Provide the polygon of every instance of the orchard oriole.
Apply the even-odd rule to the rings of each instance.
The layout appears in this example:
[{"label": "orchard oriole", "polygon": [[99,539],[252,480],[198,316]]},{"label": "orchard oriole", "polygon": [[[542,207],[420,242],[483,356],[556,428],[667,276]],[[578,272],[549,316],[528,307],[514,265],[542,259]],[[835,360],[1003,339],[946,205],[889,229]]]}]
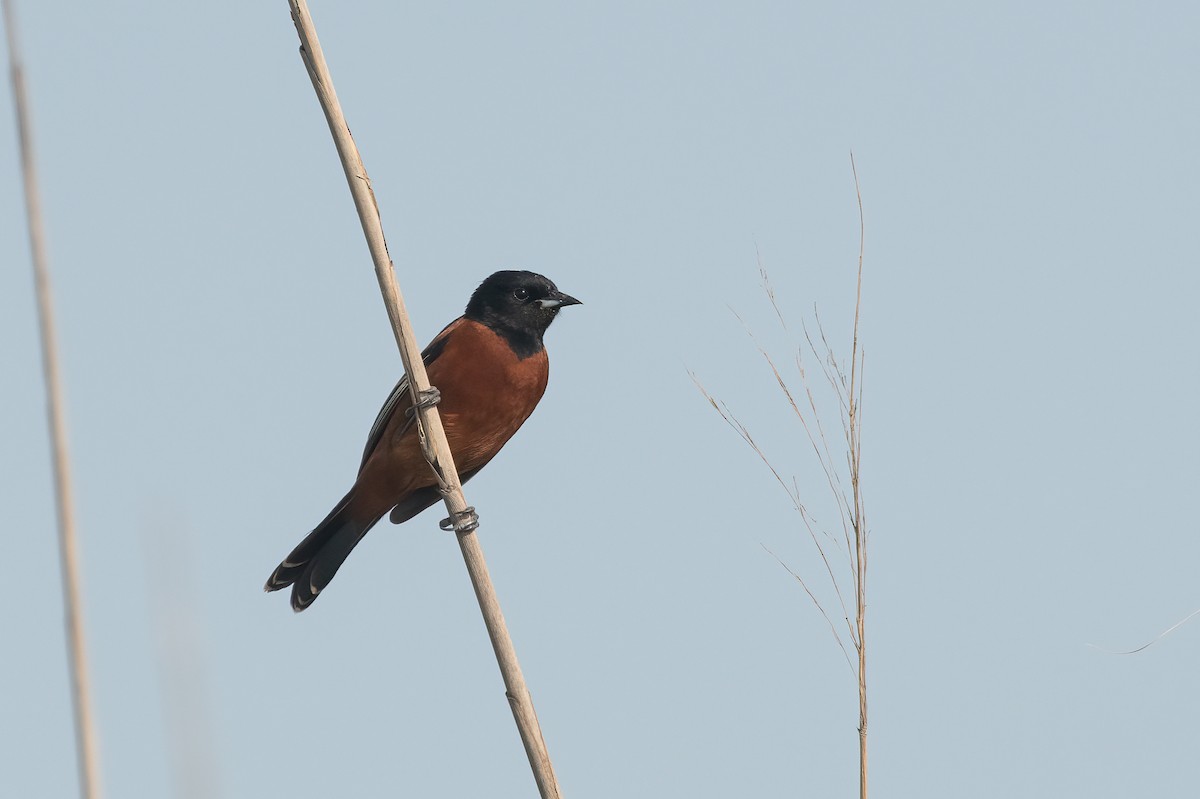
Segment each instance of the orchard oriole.
[{"label": "orchard oriole", "polygon": [[[499,271],[484,280],[473,293],[463,315],[444,328],[421,354],[431,384],[440,391],[439,413],[463,484],[485,466],[530,416],[545,391],[548,379],[548,359],[542,336],[563,307],[581,302],[561,292],[544,276],[528,271]],[[408,378],[401,379],[385,402],[369,434],[356,481],[348,493],[275,569],[264,587],[269,592],[292,586],[291,605],[296,612],[306,609],[326,587],[357,543],[390,510],[390,520],[399,525],[441,499],[434,474],[419,446]]]}]

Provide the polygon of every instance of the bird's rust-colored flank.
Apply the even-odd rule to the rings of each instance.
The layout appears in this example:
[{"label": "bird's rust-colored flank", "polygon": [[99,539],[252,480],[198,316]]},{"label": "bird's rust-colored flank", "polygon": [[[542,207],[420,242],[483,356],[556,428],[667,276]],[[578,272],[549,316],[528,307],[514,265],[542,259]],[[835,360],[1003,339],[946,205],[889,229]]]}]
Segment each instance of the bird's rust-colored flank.
[{"label": "bird's rust-colored flank", "polygon": [[[519,360],[501,335],[480,323],[460,317],[435,339],[434,346],[444,341],[444,348],[428,368],[429,381],[443,396],[438,408],[457,469],[463,474],[474,474],[495,455],[532,413],[547,387],[549,367],[546,349]],[[396,498],[423,488],[436,486],[436,478],[424,459],[408,410],[412,405],[406,383],[404,395],[391,414],[373,451],[365,455],[361,473],[372,478],[365,482],[360,475],[355,505],[360,516],[378,518],[397,504]]]},{"label": "bird's rust-colored flank", "polygon": [[[549,369],[542,336],[562,307],[579,303],[541,275],[521,270],[493,273],[473,294],[464,315],[447,326],[422,353],[431,384],[441,392],[439,411],[460,476],[464,483],[489,462],[530,416],[546,389]],[[385,403],[369,435],[356,483],[342,500],[272,573],[265,586],[269,592],[292,586],[292,607],[298,612],[312,603],[367,531],[386,513],[394,523],[404,522],[440,500],[436,480],[421,451],[412,414],[412,398],[406,378],[401,380]]]}]

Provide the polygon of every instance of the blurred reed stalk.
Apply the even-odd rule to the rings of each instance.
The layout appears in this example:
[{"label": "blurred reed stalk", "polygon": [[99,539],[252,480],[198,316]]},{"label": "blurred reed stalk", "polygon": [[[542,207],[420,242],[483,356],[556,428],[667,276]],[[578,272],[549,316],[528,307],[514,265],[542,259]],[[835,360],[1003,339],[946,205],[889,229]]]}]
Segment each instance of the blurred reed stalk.
[{"label": "blurred reed stalk", "polygon": [[[383,233],[380,215],[369,179],[341,109],[306,1],[288,0],[301,45],[300,52],[329,125],[371,253],[377,277],[413,395],[414,406],[418,408],[418,432],[425,455],[439,482],[439,487],[451,519],[462,519],[469,510],[436,407],[422,408],[417,400],[429,387],[428,378],[395,275]],[[474,530],[456,527],[456,535],[477,597],[506,688],[506,693],[542,799],[559,799],[561,793],[523,675]]]},{"label": "blurred reed stalk", "polygon": [[98,750],[90,693],[81,602],[81,582],[76,540],[62,387],[60,382],[52,298],[32,139],[32,128],[14,13],[10,0],[0,0],[5,23],[19,144],[42,349],[43,372],[47,395],[47,414],[50,429],[65,620],[72,687],[72,700],[81,795],[86,799],[100,799]]},{"label": "blurred reed stalk", "polygon": [[[861,482],[863,369],[864,359],[859,340],[865,229],[861,192],[852,153],[851,164],[856,192],[860,229],[851,354],[848,370],[843,368],[826,336],[819,316],[814,312],[817,334],[814,338],[806,323],[803,328],[805,343],[796,349],[795,363],[802,388],[800,401],[787,383],[776,362],[747,326],[747,331],[763,356],[794,415],[800,422],[822,470],[840,518],[841,538],[835,537],[817,522],[803,501],[794,477],[790,482],[768,458],[750,432],[726,404],[709,393],[693,373],[692,378],[709,403],[765,463],[797,511],[822,563],[821,567],[837,601],[843,624],[836,624],[812,584],[771,552],[767,550],[799,583],[827,623],[857,681],[860,799],[868,797],[868,731],[867,652],[865,631],[868,528]],[[840,468],[830,449],[816,395],[804,361],[806,351],[815,357],[838,408],[846,450],[844,467]],[[760,266],[763,286],[780,325],[787,331],[787,324],[765,270]],[[832,565],[831,556],[839,562],[844,554],[853,597],[852,614],[843,585],[846,575]],[[847,638],[856,652],[853,660],[846,645]]]},{"label": "blurred reed stalk", "polygon": [[184,515],[162,507],[140,526],[154,643],[156,648],[165,744],[173,799],[218,799],[222,794],[220,760],[216,749],[211,672],[206,632],[197,600],[205,594],[197,588],[196,559],[190,550],[188,525],[178,520]]}]

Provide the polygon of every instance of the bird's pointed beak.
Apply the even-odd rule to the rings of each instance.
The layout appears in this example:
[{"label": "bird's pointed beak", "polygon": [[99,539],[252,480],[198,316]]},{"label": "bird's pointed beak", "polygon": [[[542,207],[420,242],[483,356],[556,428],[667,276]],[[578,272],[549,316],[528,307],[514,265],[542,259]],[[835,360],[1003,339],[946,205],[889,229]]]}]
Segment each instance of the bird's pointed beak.
[{"label": "bird's pointed beak", "polygon": [[556,290],[550,293],[547,297],[537,300],[539,307],[543,309],[548,309],[573,305],[582,304],[581,301],[571,296]]}]

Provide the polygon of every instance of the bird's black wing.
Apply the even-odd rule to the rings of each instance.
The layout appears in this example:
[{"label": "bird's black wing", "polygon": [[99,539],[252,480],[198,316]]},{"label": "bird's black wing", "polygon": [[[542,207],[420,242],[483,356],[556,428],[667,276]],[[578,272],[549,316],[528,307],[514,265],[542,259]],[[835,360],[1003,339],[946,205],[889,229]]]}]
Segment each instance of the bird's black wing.
[{"label": "bird's black wing", "polygon": [[[390,417],[402,407],[411,407],[412,399],[407,375],[401,377],[380,410],[368,436],[360,465],[360,474],[364,465],[379,443]],[[449,332],[460,320],[456,320],[441,331],[422,353],[422,361],[427,369],[444,351]],[[400,432],[405,431],[412,422],[410,417]]]}]

